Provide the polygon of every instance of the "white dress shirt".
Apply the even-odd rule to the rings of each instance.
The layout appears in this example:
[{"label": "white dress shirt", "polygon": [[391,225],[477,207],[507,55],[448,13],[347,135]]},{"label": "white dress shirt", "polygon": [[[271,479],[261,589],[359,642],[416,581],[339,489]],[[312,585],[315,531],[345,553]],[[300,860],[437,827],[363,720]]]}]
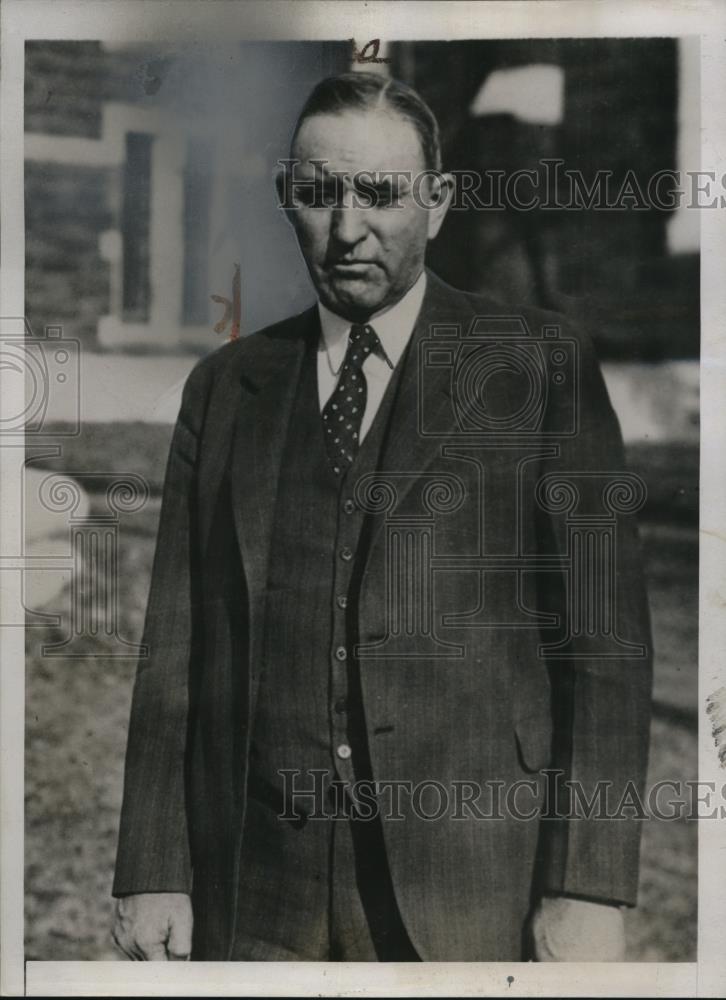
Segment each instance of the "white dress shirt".
[{"label": "white dress shirt", "polygon": [[[410,338],[420,311],[426,288],[426,274],[424,270],[401,300],[388,309],[372,316],[367,322],[377,333],[388,360],[371,353],[364,362],[363,369],[367,384],[367,399],[360,430],[359,441],[363,440],[372,423],[394,370],[402,356]],[[319,404],[321,411],[335,389],[347,349],[352,324],[318,302],[321,327],[321,335],[318,348],[317,365]]]}]

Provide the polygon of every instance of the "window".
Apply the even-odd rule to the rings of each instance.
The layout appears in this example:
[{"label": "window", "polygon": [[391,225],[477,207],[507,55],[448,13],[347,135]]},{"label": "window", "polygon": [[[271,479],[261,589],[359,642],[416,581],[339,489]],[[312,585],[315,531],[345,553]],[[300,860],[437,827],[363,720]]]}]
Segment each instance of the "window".
[{"label": "window", "polygon": [[148,320],[150,303],[149,252],[151,166],[153,135],[129,131],[126,135],[126,156],[124,168],[121,230],[123,234],[123,275],[122,314],[124,322],[144,322]]},{"label": "window", "polygon": [[183,325],[203,325],[209,322],[210,291],[209,286],[209,252],[211,191],[212,179],[209,140],[193,139],[189,141],[183,184],[183,233],[184,255],[182,315]]}]

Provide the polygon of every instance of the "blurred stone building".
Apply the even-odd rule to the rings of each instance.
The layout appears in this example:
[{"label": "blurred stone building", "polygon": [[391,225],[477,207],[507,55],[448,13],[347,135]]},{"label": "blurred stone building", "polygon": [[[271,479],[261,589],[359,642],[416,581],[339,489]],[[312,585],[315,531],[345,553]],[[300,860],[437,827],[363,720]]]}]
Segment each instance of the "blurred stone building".
[{"label": "blurred stone building", "polygon": [[26,229],[27,313],[33,326],[62,322],[67,336],[78,336],[90,349],[143,350],[186,349],[202,353],[218,345],[211,327],[222,312],[210,302],[210,294],[230,295],[234,261],[241,263],[244,291],[243,323],[247,332],[292,312],[309,293],[305,271],[275,200],[274,181],[276,159],[285,155],[301,97],[321,78],[348,66],[349,45],[320,43],[266,43],[184,47],[155,44],[117,47],[98,42],[43,42],[26,45]]},{"label": "blurred stone building", "polygon": [[[698,356],[699,286],[697,242],[680,248],[668,232],[675,227],[672,210],[639,207],[639,194],[660,171],[699,170],[698,162],[679,163],[678,125],[697,129],[697,121],[679,122],[679,85],[687,85],[678,39],[613,39],[593,38],[402,44],[396,47],[393,73],[419,89],[441,121],[445,161],[449,169],[489,172],[533,171],[539,175],[539,203],[550,207],[451,213],[431,255],[434,268],[454,284],[510,299],[562,309],[576,303],[591,321],[602,355],[649,359]],[[634,193],[623,210],[584,209],[572,211],[553,206],[569,203],[565,175],[576,170],[591,187],[600,172],[607,172],[610,191],[617,194],[630,179]],[[697,118],[697,94],[687,95],[690,117]],[[659,190],[660,200],[668,204],[666,177]],[[532,193],[532,184],[521,184],[523,200]],[[692,63],[697,79],[697,51]]]}]

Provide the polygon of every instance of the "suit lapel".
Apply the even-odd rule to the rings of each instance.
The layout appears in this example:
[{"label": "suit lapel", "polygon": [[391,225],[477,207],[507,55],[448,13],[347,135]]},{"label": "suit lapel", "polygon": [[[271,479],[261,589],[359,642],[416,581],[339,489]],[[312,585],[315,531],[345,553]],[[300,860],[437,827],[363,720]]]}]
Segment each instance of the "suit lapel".
[{"label": "suit lapel", "polygon": [[[463,334],[475,314],[464,294],[448,286],[428,270],[426,295],[407,350],[398,393],[391,413],[389,434],[380,463],[380,474],[385,477],[386,473],[422,473],[440,452],[443,443],[441,435],[431,436],[423,433],[424,426],[447,427],[455,428],[451,396],[451,367],[428,368],[422,378],[421,369],[422,359],[421,348],[424,341],[432,338],[432,327],[439,325],[450,327],[456,323]],[[396,484],[397,506],[413,486],[416,477],[404,476]],[[373,541],[383,525],[384,518],[377,518]]]},{"label": "suit lapel", "polygon": [[277,483],[288,421],[300,370],[306,335],[315,333],[317,310],[312,309],[293,320],[286,336],[258,337],[240,343],[240,351],[224,372],[212,397],[206,416],[199,477],[199,517],[201,550],[206,554],[219,490],[226,475],[229,479],[237,539],[242,553],[247,584],[251,594],[265,588],[266,566]]},{"label": "suit lapel", "polygon": [[317,322],[317,310],[312,310],[300,319],[296,336],[284,339],[267,341],[266,346],[254,359],[254,363],[240,373],[241,396],[236,416],[230,468],[231,496],[236,530],[251,601],[264,592],[266,584],[269,552],[279,474],[290,415],[297,387],[307,334],[314,335]]},{"label": "suit lapel", "polygon": [[254,712],[260,672],[269,555],[279,476],[289,421],[297,387],[307,336],[315,336],[319,327],[317,309],[313,308],[296,322],[289,337],[272,339],[256,344],[255,354],[248,365],[240,367],[239,382],[240,397],[236,417],[229,464],[231,500],[237,539],[241,553],[248,594],[249,617],[250,713]]}]

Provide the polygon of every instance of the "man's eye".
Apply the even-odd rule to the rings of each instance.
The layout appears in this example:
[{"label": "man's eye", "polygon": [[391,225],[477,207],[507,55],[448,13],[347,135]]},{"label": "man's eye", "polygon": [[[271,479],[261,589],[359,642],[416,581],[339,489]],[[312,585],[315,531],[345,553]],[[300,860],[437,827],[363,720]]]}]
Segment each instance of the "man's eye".
[{"label": "man's eye", "polygon": [[297,203],[306,206],[311,206],[322,203],[322,187],[316,186],[300,185],[295,192],[295,199]]},{"label": "man's eye", "polygon": [[382,189],[377,192],[377,206],[382,208],[389,207],[395,204],[398,199],[398,193],[389,189]]},{"label": "man's eye", "polygon": [[326,208],[332,207],[337,203],[338,197],[338,193],[335,185],[325,184],[317,184],[313,186],[305,185],[300,185],[295,192],[295,201],[300,205],[308,207]]},{"label": "man's eye", "polygon": [[388,185],[375,188],[371,195],[371,202],[373,207],[382,208],[400,207],[401,203],[401,193],[397,188],[392,188]]}]

